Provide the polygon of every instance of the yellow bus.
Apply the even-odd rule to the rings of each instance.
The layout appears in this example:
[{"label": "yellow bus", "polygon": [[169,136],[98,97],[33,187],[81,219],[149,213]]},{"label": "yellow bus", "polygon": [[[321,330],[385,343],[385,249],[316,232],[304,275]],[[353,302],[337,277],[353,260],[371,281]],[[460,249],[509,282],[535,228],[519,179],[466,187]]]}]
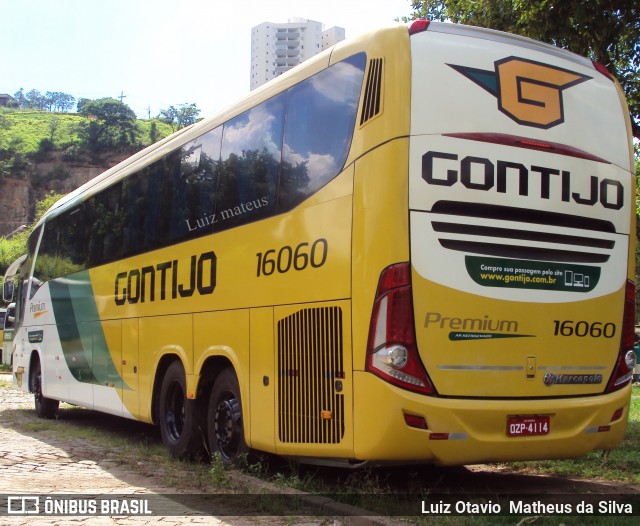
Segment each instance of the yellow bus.
[{"label": "yellow bus", "polygon": [[481,29],[420,21],[414,24],[383,29],[341,43],[255,91],[228,110],[181,131],[108,170],[56,203],[32,230],[16,293],[18,325],[13,345],[14,383],[34,395],[38,415],[52,417],[60,400],[160,426],[164,443],[178,457],[217,452],[228,465],[252,449],[300,459],[340,464],[425,462],[445,465],[577,456],[618,445],[625,433],[634,363],[634,168],[628,110],[618,85],[602,68],[574,54],[519,37]]}]

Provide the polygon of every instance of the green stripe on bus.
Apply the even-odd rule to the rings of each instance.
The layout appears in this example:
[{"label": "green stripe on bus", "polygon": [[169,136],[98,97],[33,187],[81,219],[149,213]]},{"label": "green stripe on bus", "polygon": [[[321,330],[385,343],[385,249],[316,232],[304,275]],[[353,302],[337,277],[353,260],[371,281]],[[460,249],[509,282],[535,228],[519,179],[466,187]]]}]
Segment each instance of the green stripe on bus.
[{"label": "green stripe on bus", "polygon": [[49,282],[53,308],[63,353],[66,363],[74,378],[81,382],[102,385],[112,385],[113,387],[129,389],[118,372],[110,353],[100,320],[88,271],[83,271],[72,275]]}]

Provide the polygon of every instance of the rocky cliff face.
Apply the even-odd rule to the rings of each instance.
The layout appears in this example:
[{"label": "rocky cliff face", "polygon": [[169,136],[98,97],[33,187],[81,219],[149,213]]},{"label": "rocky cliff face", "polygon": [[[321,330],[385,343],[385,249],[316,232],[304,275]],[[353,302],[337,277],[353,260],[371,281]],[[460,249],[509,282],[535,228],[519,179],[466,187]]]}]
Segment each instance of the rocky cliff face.
[{"label": "rocky cliff face", "polygon": [[31,185],[29,181],[5,178],[0,184],[0,236],[6,236],[21,226],[28,224],[29,212],[31,207],[30,203]]},{"label": "rocky cliff face", "polygon": [[73,190],[122,160],[129,156],[133,152],[119,153],[107,153],[98,157],[80,156],[71,160],[67,159],[59,152],[51,152],[45,158],[31,164],[26,179],[3,178],[0,182],[0,236],[6,236],[21,226],[30,224],[33,220],[35,213],[35,204],[52,190],[60,194],[66,194]]}]

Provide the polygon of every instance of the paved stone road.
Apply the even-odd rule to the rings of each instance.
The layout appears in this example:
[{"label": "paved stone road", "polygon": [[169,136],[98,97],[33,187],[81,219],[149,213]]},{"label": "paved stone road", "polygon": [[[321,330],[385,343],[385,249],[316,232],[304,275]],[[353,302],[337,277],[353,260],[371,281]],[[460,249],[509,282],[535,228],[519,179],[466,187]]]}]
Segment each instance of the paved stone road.
[{"label": "paved stone road", "polygon": [[[100,447],[87,440],[78,438],[63,440],[47,435],[46,439],[39,439],[37,431],[21,433],[19,423],[30,424],[30,429],[34,429],[34,418],[17,409],[33,407],[32,396],[12,388],[0,386],[0,494],[72,494],[87,495],[120,494],[177,494],[176,488],[163,487],[157,478],[141,475],[123,467]],[[154,517],[129,516],[119,517],[97,516],[88,517],[68,516],[47,517],[11,516],[0,516],[0,524],[24,526],[103,526],[159,526],[208,524],[216,526],[251,526],[264,523],[270,526],[305,524],[305,526],[340,525],[343,520],[318,518],[266,517],[226,517],[222,519],[205,516],[177,516]],[[11,376],[2,374],[0,380],[9,381]]]}]

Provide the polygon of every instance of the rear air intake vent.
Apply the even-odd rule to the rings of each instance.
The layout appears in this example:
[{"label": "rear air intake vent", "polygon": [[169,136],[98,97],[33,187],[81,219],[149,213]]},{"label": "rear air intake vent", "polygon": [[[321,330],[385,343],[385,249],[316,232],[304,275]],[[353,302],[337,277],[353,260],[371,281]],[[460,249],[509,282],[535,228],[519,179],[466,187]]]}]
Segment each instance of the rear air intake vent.
[{"label": "rear air intake vent", "polygon": [[279,321],[277,330],[279,383],[278,391],[279,440],[286,443],[315,443],[338,444],[344,435],[344,396],[341,392],[344,375],[343,359],[342,310],[337,307],[303,309]]},{"label": "rear air intake vent", "polygon": [[382,82],[383,74],[383,58],[371,59],[369,65],[369,69],[360,123],[361,126],[382,112],[381,103]]}]

